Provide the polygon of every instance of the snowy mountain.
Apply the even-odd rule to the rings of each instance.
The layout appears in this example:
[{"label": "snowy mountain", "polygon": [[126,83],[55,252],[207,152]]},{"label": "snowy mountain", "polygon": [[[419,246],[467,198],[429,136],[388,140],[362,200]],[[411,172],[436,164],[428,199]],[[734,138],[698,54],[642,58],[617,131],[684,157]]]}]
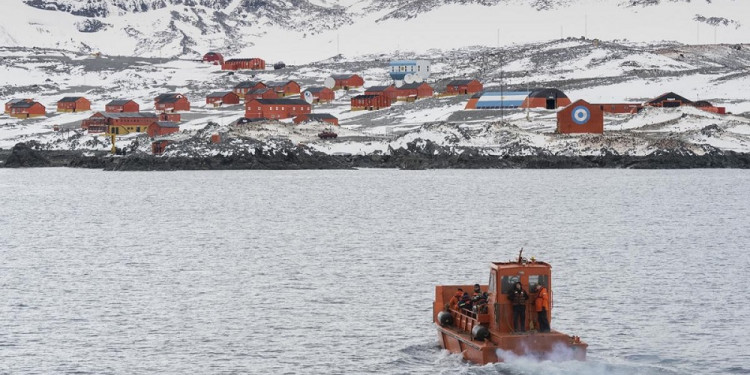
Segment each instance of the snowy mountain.
[{"label": "snowy mountain", "polygon": [[0,26],[0,46],[56,48],[89,53],[98,52],[113,55],[134,55],[156,57],[194,57],[214,49],[229,56],[250,55],[273,61],[309,62],[338,54],[355,55],[402,50],[421,52],[434,48],[446,49],[467,46],[496,46],[582,36],[606,40],[655,41],[669,40],[687,43],[746,43],[750,24],[750,3],[743,0],[689,1],[685,0],[404,0],[73,0],[4,0],[1,6],[4,14],[12,14]]}]

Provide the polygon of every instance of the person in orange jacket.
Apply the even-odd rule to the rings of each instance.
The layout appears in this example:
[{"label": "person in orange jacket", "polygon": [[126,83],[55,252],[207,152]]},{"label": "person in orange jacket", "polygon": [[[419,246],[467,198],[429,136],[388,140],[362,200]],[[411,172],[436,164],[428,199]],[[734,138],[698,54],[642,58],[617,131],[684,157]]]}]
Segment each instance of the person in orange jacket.
[{"label": "person in orange jacket", "polygon": [[539,332],[550,332],[550,324],[548,319],[549,303],[549,298],[548,294],[547,289],[540,284],[536,284],[534,290],[537,294],[535,301],[535,307],[537,312],[538,318],[539,328]]},{"label": "person in orange jacket", "polygon": [[458,289],[454,296],[450,299],[449,304],[449,308],[452,310],[458,310],[459,301],[460,301],[464,293],[462,289],[458,287]]}]

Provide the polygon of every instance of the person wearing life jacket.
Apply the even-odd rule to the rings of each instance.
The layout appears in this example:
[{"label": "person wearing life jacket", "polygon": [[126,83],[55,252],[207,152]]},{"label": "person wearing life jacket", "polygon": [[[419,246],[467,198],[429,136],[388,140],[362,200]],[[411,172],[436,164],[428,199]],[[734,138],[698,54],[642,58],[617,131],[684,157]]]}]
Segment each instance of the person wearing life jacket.
[{"label": "person wearing life jacket", "polygon": [[463,295],[464,291],[460,288],[459,287],[457,291],[454,295],[450,300],[449,303],[449,309],[452,310],[458,310],[458,308],[459,302]]},{"label": "person wearing life jacket", "polygon": [[536,284],[534,291],[537,295],[535,302],[535,308],[537,312],[539,325],[539,332],[550,332],[550,325],[548,317],[549,305],[549,298],[548,294],[547,289],[540,284]]},{"label": "person wearing life jacket", "polygon": [[523,289],[521,282],[516,281],[512,290],[508,293],[508,297],[511,302],[512,306],[513,327],[515,332],[525,332],[526,312],[526,305],[530,295]]},{"label": "person wearing life jacket", "polygon": [[486,292],[482,292],[479,284],[474,284],[474,293],[472,297],[472,303],[474,308],[474,312],[479,313],[483,313],[481,314],[487,313],[487,309],[488,293]]},{"label": "person wearing life jacket", "polygon": [[471,299],[468,293],[464,292],[458,304],[458,307],[468,313],[472,312],[472,304]]}]

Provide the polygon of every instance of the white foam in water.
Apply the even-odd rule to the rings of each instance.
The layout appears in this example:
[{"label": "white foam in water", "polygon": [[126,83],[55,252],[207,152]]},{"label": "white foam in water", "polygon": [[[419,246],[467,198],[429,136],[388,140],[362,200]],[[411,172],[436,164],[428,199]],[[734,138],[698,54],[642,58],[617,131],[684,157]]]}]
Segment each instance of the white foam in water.
[{"label": "white foam in water", "polygon": [[525,350],[528,354],[518,355],[513,352],[499,349],[495,353],[504,362],[491,365],[501,370],[507,370],[514,374],[574,375],[600,375],[653,374],[673,374],[671,370],[649,366],[645,368],[640,365],[622,363],[618,364],[597,362],[597,360],[578,361],[574,359],[574,351],[565,345],[557,344],[551,352],[541,355]]}]

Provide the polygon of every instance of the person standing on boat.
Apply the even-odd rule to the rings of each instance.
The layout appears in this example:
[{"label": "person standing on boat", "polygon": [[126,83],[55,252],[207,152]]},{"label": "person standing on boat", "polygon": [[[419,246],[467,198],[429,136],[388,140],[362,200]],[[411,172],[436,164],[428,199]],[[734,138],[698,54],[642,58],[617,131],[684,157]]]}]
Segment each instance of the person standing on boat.
[{"label": "person standing on boat", "polygon": [[550,332],[550,324],[548,319],[549,303],[549,298],[548,293],[546,288],[540,284],[536,284],[534,291],[537,295],[535,302],[535,306],[537,313],[538,317],[539,329],[540,332]]},{"label": "person standing on boat", "polygon": [[481,291],[481,286],[478,284],[474,284],[474,293],[472,299],[472,303],[474,307],[474,312],[483,314],[487,313],[487,309],[488,293]]},{"label": "person standing on boat", "polygon": [[513,327],[515,332],[525,332],[526,310],[526,304],[529,298],[528,293],[523,288],[521,282],[516,282],[512,290],[509,292],[508,297],[512,304]]},{"label": "person standing on boat", "polygon": [[458,306],[461,298],[462,298],[464,292],[463,289],[459,288],[458,289],[454,296],[450,299],[449,304],[449,308],[452,310],[458,310]]}]

